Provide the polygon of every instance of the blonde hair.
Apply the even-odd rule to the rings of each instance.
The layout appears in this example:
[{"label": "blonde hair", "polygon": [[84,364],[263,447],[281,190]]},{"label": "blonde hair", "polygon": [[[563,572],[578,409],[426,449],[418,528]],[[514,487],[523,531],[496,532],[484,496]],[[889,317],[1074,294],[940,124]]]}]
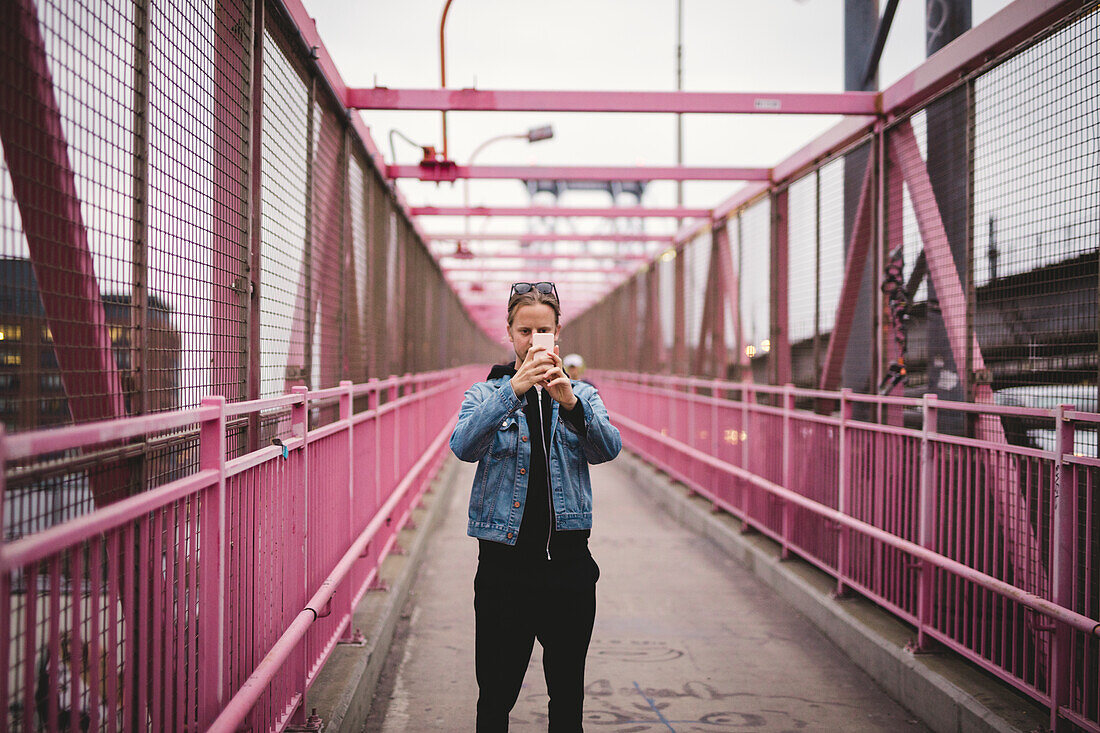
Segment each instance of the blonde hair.
[{"label": "blonde hair", "polygon": [[547,305],[553,309],[556,326],[560,318],[560,306],[553,294],[544,293],[533,288],[523,294],[513,294],[508,301],[507,320],[509,328],[513,323],[515,315],[520,307],[531,305]]}]

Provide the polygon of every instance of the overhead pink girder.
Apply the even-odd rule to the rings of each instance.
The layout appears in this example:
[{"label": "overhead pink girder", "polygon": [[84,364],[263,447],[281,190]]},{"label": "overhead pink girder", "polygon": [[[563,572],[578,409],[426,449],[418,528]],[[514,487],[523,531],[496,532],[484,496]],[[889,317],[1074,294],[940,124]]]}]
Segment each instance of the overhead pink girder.
[{"label": "overhead pink girder", "polygon": [[679,91],[505,90],[453,89],[396,89],[376,87],[372,88],[349,88],[346,93],[346,106],[353,109],[439,111],[514,111],[624,113],[775,114],[870,115],[880,113],[879,93],[873,92],[801,93],[709,92]]},{"label": "overhead pink girder", "polygon": [[515,282],[520,281],[528,282],[549,281],[558,284],[559,293],[562,289],[603,289],[610,285],[618,284],[623,278],[580,279],[568,276],[568,273],[545,273],[526,271],[521,276],[518,272],[515,276],[487,276],[475,279],[457,278],[447,278],[461,296],[471,293],[499,288],[506,290]]},{"label": "overhead pink girder", "polygon": [[386,165],[386,176],[391,179],[411,178],[432,182],[451,182],[461,179],[501,179],[579,181],[645,181],[662,180],[681,181],[700,180],[723,181],[770,181],[771,168],[747,167],[630,166],[465,166],[443,161],[416,165]]},{"label": "overhead pink girder", "polygon": [[649,261],[653,255],[641,254],[607,253],[603,254],[591,253],[568,253],[564,254],[544,253],[529,253],[522,251],[514,252],[474,253],[470,257],[453,254],[444,254],[436,253],[436,257],[443,267],[448,267],[451,262],[471,263],[471,267],[480,267],[487,262],[495,262],[499,260],[508,260],[521,259],[527,261],[545,261],[587,259],[606,259],[618,261]]},{"label": "overhead pink girder", "polygon": [[628,274],[633,272],[638,268],[634,267],[613,266],[579,267],[572,265],[565,267],[556,267],[543,264],[522,263],[515,265],[506,265],[495,263],[491,265],[483,262],[476,262],[464,261],[459,264],[444,264],[440,266],[446,274],[463,274],[467,273],[480,274],[489,274],[518,271],[549,272],[581,273]]},{"label": "overhead pink girder", "polygon": [[711,209],[678,207],[657,208],[643,207],[568,207],[546,206],[513,207],[467,206],[420,206],[409,208],[412,216],[468,216],[491,217],[564,217],[633,218],[709,218],[712,213]]},{"label": "overhead pink girder", "polygon": [[459,234],[449,233],[445,234],[429,233],[424,234],[427,240],[434,241],[509,241],[532,242],[553,242],[557,241],[572,242],[604,241],[609,242],[638,242],[649,241],[670,243],[674,241],[674,235],[662,235],[642,233],[618,233],[567,234],[547,233],[527,233],[505,234],[499,233]]}]

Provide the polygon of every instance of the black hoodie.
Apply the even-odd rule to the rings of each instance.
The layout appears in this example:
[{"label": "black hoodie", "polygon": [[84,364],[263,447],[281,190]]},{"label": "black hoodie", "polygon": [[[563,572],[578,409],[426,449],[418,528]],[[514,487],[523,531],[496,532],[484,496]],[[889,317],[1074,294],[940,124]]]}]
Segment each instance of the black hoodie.
[{"label": "black hoodie", "polygon": [[[530,433],[530,460],[527,491],[519,532],[514,546],[479,539],[479,556],[482,563],[506,566],[547,564],[547,537],[549,532],[550,560],[571,560],[590,556],[587,544],[590,530],[559,531],[552,526],[548,483],[547,462],[544,445],[550,445],[552,433],[550,423],[552,412],[552,398],[542,389],[541,415],[538,404],[538,390],[532,387],[521,398],[524,404],[523,410]],[[582,435],[585,430],[583,409],[576,405],[573,410],[568,411],[559,406],[559,416],[568,422]],[[487,379],[515,376],[516,370],[512,364],[493,365]],[[544,439],[537,439],[540,431]]]}]

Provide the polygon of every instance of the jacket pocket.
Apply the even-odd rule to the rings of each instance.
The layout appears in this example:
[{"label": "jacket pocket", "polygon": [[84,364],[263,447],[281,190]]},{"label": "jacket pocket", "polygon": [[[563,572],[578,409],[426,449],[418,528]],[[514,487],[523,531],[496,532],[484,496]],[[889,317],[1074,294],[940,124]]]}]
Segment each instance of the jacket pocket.
[{"label": "jacket pocket", "polygon": [[515,454],[518,446],[519,428],[519,424],[515,417],[509,416],[501,421],[495,434],[491,448],[491,453],[496,456],[511,456]]}]

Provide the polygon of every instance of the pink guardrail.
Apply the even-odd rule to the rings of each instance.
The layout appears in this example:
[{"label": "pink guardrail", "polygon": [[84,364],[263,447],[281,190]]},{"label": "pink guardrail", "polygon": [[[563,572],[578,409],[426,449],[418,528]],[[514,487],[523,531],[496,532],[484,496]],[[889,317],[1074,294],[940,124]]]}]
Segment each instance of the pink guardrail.
[{"label": "pink guardrail", "polygon": [[[468,369],[455,369],[313,391],[297,388],[290,396],[227,404],[222,397],[208,398],[196,409],[0,437],[5,473],[149,436],[174,431],[196,433],[198,462],[188,475],[0,545],[0,641],[7,664],[0,665],[0,685],[7,703],[0,730],[207,730],[279,730],[303,717],[301,701],[337,642],[354,638],[350,615],[362,596],[377,580],[380,566],[447,453],[447,442],[465,387],[477,378]],[[227,421],[260,413],[285,436],[275,444],[235,457],[228,451]],[[5,512],[22,506],[5,493]]]},{"label": "pink guardrail", "polygon": [[[837,578],[837,593],[860,592],[914,627],[913,649],[923,649],[938,642],[1051,708],[1052,730],[1070,723],[1100,732],[1100,613],[1096,610],[1100,599],[1100,461],[1095,450],[1099,415],[1074,411],[1064,406],[1046,409],[937,401],[932,395],[919,399],[820,391],[693,378],[597,372],[592,375],[628,448],[755,529],[779,542],[783,554],[793,553]],[[937,432],[937,414],[949,411],[967,414],[973,423],[1013,419],[1050,427],[1053,447],[1045,448]]]}]

